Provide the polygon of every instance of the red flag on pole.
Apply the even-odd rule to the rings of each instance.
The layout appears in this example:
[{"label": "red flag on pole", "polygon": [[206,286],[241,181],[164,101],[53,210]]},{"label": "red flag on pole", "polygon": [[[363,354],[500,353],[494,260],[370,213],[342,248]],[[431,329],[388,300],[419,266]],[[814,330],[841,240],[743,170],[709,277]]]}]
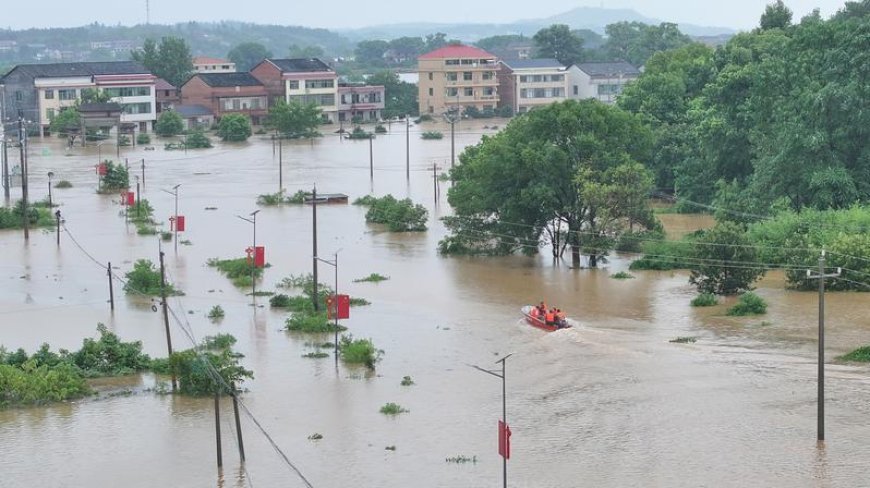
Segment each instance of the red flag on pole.
[{"label": "red flag on pole", "polygon": [[511,431],[508,425],[503,422],[504,421],[498,420],[499,442],[499,455],[506,459],[510,459],[510,443]]},{"label": "red flag on pole", "polygon": [[336,314],[338,319],[349,319],[350,301],[350,295],[331,295],[326,298],[327,310],[327,315],[329,320],[336,318]]}]

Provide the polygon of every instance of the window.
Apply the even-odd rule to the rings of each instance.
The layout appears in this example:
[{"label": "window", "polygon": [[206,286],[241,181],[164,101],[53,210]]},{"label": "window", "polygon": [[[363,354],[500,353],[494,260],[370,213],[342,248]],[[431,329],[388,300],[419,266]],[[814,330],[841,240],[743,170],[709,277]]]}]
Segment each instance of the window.
[{"label": "window", "polygon": [[542,88],[537,88],[535,89],[534,90],[534,98],[546,98],[547,96],[547,90]]},{"label": "window", "polygon": [[579,89],[578,85],[573,85],[573,95],[577,96],[578,94],[579,96]]},{"label": "window", "polygon": [[428,90],[429,96],[434,96],[434,90],[431,86]]},{"label": "window", "polygon": [[550,77],[550,81],[555,82],[560,82],[564,80],[564,75],[551,75]]},{"label": "window", "polygon": [[475,61],[476,60],[468,59],[462,59],[461,61],[461,65],[473,65]]},{"label": "window", "polygon": [[544,81],[544,76],[542,75],[534,75],[531,77],[533,82],[540,82]]},{"label": "window", "polygon": [[291,80],[287,83],[289,84],[289,89],[292,90],[298,90],[299,88],[299,81],[297,80]]},{"label": "window", "polygon": [[433,75],[435,75],[431,72],[429,72],[428,74],[428,78],[431,82],[433,79]]},{"label": "window", "polygon": [[230,68],[230,66],[228,65],[221,65],[222,69],[229,70]]},{"label": "window", "polygon": [[369,112],[369,116],[370,120],[377,120],[378,118],[378,114],[377,110],[372,110]]},{"label": "window", "polygon": [[474,96],[474,92],[473,88],[465,88],[464,91],[464,96],[469,97]]},{"label": "window", "polygon": [[341,97],[341,104],[346,104],[348,103],[346,99],[346,94],[342,94]]},{"label": "window", "polygon": [[239,110],[241,107],[241,103],[240,99],[233,99],[232,102],[232,106],[233,110]]},{"label": "window", "polygon": [[306,80],[306,89],[313,89],[334,88],[334,80],[330,79],[324,80]]},{"label": "window", "polygon": [[520,98],[524,98],[522,99],[528,98],[528,90],[524,88],[520,90]]},{"label": "window", "polygon": [[23,99],[23,94],[20,90],[16,90],[15,93],[15,100],[18,101],[22,101]]},{"label": "window", "polygon": [[445,61],[445,64],[448,66],[452,66],[459,65],[460,63],[458,59],[449,59]]},{"label": "window", "polygon": [[473,77],[473,73],[471,72],[463,72],[463,80],[466,81],[472,81]]},{"label": "window", "polygon": [[119,97],[148,96],[151,94],[149,87],[114,87],[110,88],[106,88],[102,90],[112,98]]},{"label": "window", "polygon": [[495,93],[495,89],[491,87],[486,87],[485,89],[484,87],[483,94],[486,96],[493,96]]},{"label": "window", "polygon": [[458,88],[448,88],[447,91],[447,96],[451,97],[458,96]]},{"label": "window", "polygon": [[560,98],[565,96],[564,89],[559,87],[552,89],[552,97],[556,98]]},{"label": "window", "polygon": [[151,114],[151,103],[133,103],[131,104],[122,104],[122,109],[125,114]]},{"label": "window", "polygon": [[528,82],[528,76],[524,75],[522,75],[519,77],[519,81],[522,83],[524,83]]},{"label": "window", "polygon": [[47,108],[46,114],[49,121],[52,121],[55,117],[56,113],[55,109],[51,108],[49,108],[48,110]]},{"label": "window", "polygon": [[54,90],[50,89],[46,89],[44,93],[44,98],[48,100],[49,99],[54,99]]},{"label": "window", "polygon": [[598,95],[616,95],[620,93],[620,85],[616,84],[602,84],[598,86]]},{"label": "window", "polygon": [[484,72],[483,71],[482,78],[484,80],[492,80],[494,77],[494,72],[488,71]]},{"label": "window", "polygon": [[446,77],[447,81],[449,81],[453,82],[457,81],[458,77],[457,73],[446,73]]},{"label": "window", "polygon": [[59,100],[76,100],[76,89],[62,89],[58,91],[58,96]]}]

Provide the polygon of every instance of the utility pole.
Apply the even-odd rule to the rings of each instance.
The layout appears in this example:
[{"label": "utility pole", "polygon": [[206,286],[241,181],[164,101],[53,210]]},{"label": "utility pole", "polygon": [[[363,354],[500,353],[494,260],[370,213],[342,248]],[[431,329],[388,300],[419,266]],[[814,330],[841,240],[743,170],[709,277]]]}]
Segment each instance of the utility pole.
[{"label": "utility pole", "polygon": [[410,151],[409,147],[410,135],[410,116],[406,114],[406,178],[409,182],[410,178]]},{"label": "utility pole", "polygon": [[48,200],[49,208],[53,208],[52,195],[51,189],[52,187],[52,178],[55,174],[51,171],[50,170],[47,174],[48,178]]},{"label": "utility pole", "polygon": [[278,142],[279,164],[279,193],[283,193],[283,146],[282,139],[279,138]]},{"label": "utility pole", "polygon": [[839,267],[836,273],[825,273],[825,251],[823,250],[819,258],[818,265],[818,274],[812,274],[811,270],[807,270],[807,279],[818,279],[819,306],[818,304],[818,369],[817,394],[817,441],[822,444],[825,440],[824,403],[824,336],[825,314],[825,279],[839,277],[842,271]]},{"label": "utility pole", "polygon": [[23,111],[19,109],[19,117],[18,121],[19,129],[19,138],[20,160],[22,183],[22,208],[24,237],[25,241],[29,241],[28,189],[27,184],[27,151],[26,146],[27,142],[26,131],[24,126]]},{"label": "utility pole", "polygon": [[110,301],[110,310],[114,311],[114,295],[113,290],[112,269],[111,262],[108,262],[107,269],[107,273],[109,285]]},{"label": "utility pole", "polygon": [[[161,291],[162,309],[164,321],[168,352],[170,358],[173,353],[171,339],[168,314],[168,305],[166,291],[165,271],[164,258],[164,253],[161,248],[159,252],[159,256],[161,280]],[[177,389],[177,380],[175,375],[173,372],[171,379],[172,388],[174,393]]]},{"label": "utility pole", "polygon": [[61,211],[59,209],[55,211],[56,225],[56,230],[57,246],[60,247],[60,235],[62,219],[61,215]]},{"label": "utility pole", "polygon": [[249,214],[252,218],[248,218],[236,215],[239,219],[246,221],[253,224],[253,260],[251,268],[252,288],[252,300],[256,302],[256,271],[257,267],[256,260],[257,253],[256,238],[256,216],[259,211],[259,209]]},{"label": "utility pole", "polygon": [[369,136],[369,147],[370,173],[370,180],[373,181],[373,136]]},{"label": "utility pole", "polygon": [[241,428],[237,396],[238,392],[233,381],[230,384],[233,404],[236,428],[240,459],[244,463],[246,459],[245,456],[243,440]]},{"label": "utility pole", "polygon": [[141,173],[142,179],[141,183],[143,188],[145,187],[145,160],[143,157],[141,160]]},{"label": "utility pole", "polygon": [[7,149],[8,145],[5,135],[4,125],[2,119],[0,119],[0,145],[2,145],[2,154],[0,154],[2,158],[2,184],[4,188],[4,195],[7,202],[10,198],[10,179],[8,163],[8,153]]},{"label": "utility pole", "polygon": [[437,204],[438,200],[438,189],[437,172],[437,168],[436,163],[433,163],[433,185],[434,199],[434,203]]},{"label": "utility pole", "polygon": [[222,468],[222,452],[221,439],[220,416],[220,409],[219,400],[220,396],[217,390],[214,394],[215,427],[216,440],[216,444],[217,464],[218,468]]},{"label": "utility pole", "polygon": [[494,371],[482,368],[475,365],[467,365],[473,368],[501,379],[502,381],[502,420],[503,428],[499,432],[499,441],[500,447],[504,446],[505,452],[500,453],[503,459],[503,488],[507,488],[507,461],[509,457],[509,445],[508,440],[510,436],[510,432],[507,421],[506,414],[506,360],[514,354],[508,354],[496,362],[496,364],[501,363],[502,366],[500,374]]},{"label": "utility pole", "polygon": [[318,268],[317,261],[318,263],[317,234],[317,203],[316,184],[313,188],[312,197],[313,219],[313,292],[312,299],[315,312],[319,312],[318,287]]},{"label": "utility pole", "polygon": [[450,124],[451,132],[451,170],[455,164],[455,123],[459,120],[460,116],[458,109],[452,106],[444,116],[446,121]]},{"label": "utility pole", "polygon": [[174,195],[175,206],[174,209],[174,215],[172,220],[173,224],[174,244],[174,250],[177,254],[178,238],[177,240],[178,234],[178,189],[182,184],[178,184],[174,186],[172,191],[166,190],[162,190],[165,192]]}]

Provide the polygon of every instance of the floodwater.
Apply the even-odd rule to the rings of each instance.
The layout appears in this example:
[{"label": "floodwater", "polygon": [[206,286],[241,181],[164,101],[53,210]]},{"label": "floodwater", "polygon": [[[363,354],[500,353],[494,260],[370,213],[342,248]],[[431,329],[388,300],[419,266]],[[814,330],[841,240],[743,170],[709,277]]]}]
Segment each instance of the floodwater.
[{"label": "floodwater", "polygon": [[[164,244],[169,278],[187,294],[169,301],[178,318],[171,325],[175,349],[191,347],[191,340],[218,333],[233,333],[254,377],[242,399],[268,437],[245,415],[242,422],[247,463],[240,464],[232,429],[231,403],[222,401],[224,471],[215,467],[213,400],[153,394],[154,376],[146,375],[105,382],[132,393],[51,406],[0,411],[0,487],[67,486],[189,487],[306,486],[270,443],[270,438],[314,487],[475,487],[501,484],[502,464],[497,452],[497,421],[501,414],[501,381],[468,366],[495,368],[499,357],[513,352],[507,363],[507,416],[513,432],[508,484],[517,487],[723,487],[766,486],[809,487],[867,486],[870,463],[870,367],[838,364],[832,358],[870,341],[869,294],[842,293],[827,296],[827,444],[816,445],[816,294],[785,291],[783,276],[773,273],[758,286],[771,307],[764,318],[725,318],[725,304],[703,311],[688,306],[693,293],[684,273],[641,272],[632,280],[613,280],[608,275],[627,268],[630,260],[615,255],[602,270],[572,270],[548,257],[443,258],[435,250],[444,230],[437,218],[449,213],[444,182],[438,206],[434,202],[431,164],[449,167],[450,140],[422,141],[415,126],[410,137],[410,179],[406,181],[404,124],[373,140],[374,180],[369,180],[368,141],[341,141],[334,136],[284,145],[284,184],[290,193],[317,185],[318,192],[407,196],[430,209],[430,231],[416,234],[390,234],[364,223],[365,209],[345,204],[318,207],[319,255],[329,259],[338,251],[340,291],[371,300],[372,306],[355,308],[346,324],[353,336],[371,338],[385,353],[374,374],[327,359],[303,359],[311,339],[281,331],[285,314],[269,310],[267,298],[252,299],[204,263],[210,257],[241,257],[252,239],[252,225],[240,219],[256,209],[256,195],[277,191],[278,163],[268,140],[187,153],[122,149],[132,168],[146,158],[145,195],[163,221],[172,214],[173,197],[164,191],[179,183],[179,213],[186,216],[189,246]],[[67,223],[58,249],[53,231],[36,230],[26,245],[20,232],[0,232],[0,344],[32,351],[45,341],[55,348],[75,348],[103,322],[125,340],[141,340],[147,354],[166,355],[162,320],[147,301],[125,297],[116,282],[116,310],[109,312],[107,276],[98,263],[110,262],[123,275],[139,257],[158,261],[158,237],[139,237],[119,212],[118,197],[95,194],[97,148],[66,150],[60,140],[33,141],[30,166],[32,199],[44,196],[48,171],[75,184],[72,189],[52,191]],[[257,217],[257,243],[266,247],[267,269],[260,289],[272,289],[283,277],[311,271],[311,206],[262,208]],[[519,307],[544,298],[568,311],[582,326],[548,335],[519,321]],[[457,131],[457,149],[476,142],[488,129],[464,121]],[[668,225],[683,233],[710,222],[667,215]],[[396,402],[411,411],[390,419],[378,411],[387,402]],[[374,271],[392,278],[379,284],[351,282]],[[204,315],[219,303],[227,317],[214,325]],[[447,464],[446,457],[475,456],[477,463]],[[333,268],[320,265],[321,281],[333,282]],[[669,344],[677,336],[698,337],[696,344]],[[399,386],[407,374],[417,385]]]}]

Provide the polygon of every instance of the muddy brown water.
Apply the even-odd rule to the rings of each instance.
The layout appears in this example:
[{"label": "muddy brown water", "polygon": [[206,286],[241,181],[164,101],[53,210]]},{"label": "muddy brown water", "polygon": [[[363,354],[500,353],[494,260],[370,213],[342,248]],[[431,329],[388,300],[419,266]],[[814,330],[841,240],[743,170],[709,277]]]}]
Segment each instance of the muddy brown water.
[{"label": "muddy brown water", "polygon": [[[318,192],[407,196],[430,209],[430,231],[416,234],[390,234],[364,223],[364,209],[350,205],[319,206],[319,252],[326,259],[339,250],[339,289],[372,301],[369,307],[355,308],[346,324],[355,336],[371,338],[385,353],[375,375],[325,359],[302,359],[310,339],[281,331],[285,314],[269,310],[267,298],[252,299],[204,263],[210,257],[240,257],[251,242],[252,225],[239,219],[256,209],[255,195],[277,191],[277,161],[268,140],[185,153],[125,148],[121,158],[146,159],[146,195],[162,221],[172,215],[173,197],[161,191],[180,183],[179,212],[187,217],[186,246],[165,245],[169,276],[187,294],[170,302],[195,339],[221,332],[234,334],[255,379],[245,384],[244,403],[294,464],[317,487],[497,486],[502,478],[495,433],[502,406],[500,381],[467,366],[491,367],[502,354],[514,353],[508,361],[508,419],[513,431],[508,483],[518,487],[868,486],[870,393],[867,367],[838,364],[832,358],[870,340],[869,294],[828,294],[827,446],[815,445],[816,294],[784,291],[782,276],[773,272],[758,287],[771,306],[764,318],[727,318],[724,305],[699,311],[687,305],[694,293],[683,272],[639,272],[634,280],[613,280],[609,274],[628,268],[628,257],[613,256],[603,269],[572,271],[548,257],[443,258],[435,250],[445,231],[436,218],[450,213],[442,181],[440,205],[434,206],[431,165],[449,166],[450,140],[420,141],[416,126],[411,135],[411,178],[406,182],[404,126],[393,126],[390,134],[374,139],[375,178],[369,181],[368,141],[341,141],[333,136],[285,145],[284,182],[290,193],[317,184]],[[102,386],[126,393],[46,407],[0,410],[0,486],[227,486],[304,486],[249,418],[242,419],[248,462],[241,467],[231,429],[230,402],[223,402],[224,471],[215,468],[212,400],[153,394],[154,376],[146,375],[104,382]],[[102,322],[126,340],[142,340],[146,353],[163,357],[166,347],[160,315],[151,311],[150,302],[126,297],[116,282],[116,311],[109,313],[106,274],[91,259],[112,263],[122,275],[136,258],[157,260],[158,238],[138,236],[119,213],[118,197],[95,195],[96,147],[66,151],[59,140],[34,141],[30,166],[32,198],[44,196],[48,170],[73,183],[73,189],[52,191],[69,228],[58,250],[53,232],[36,230],[26,246],[19,232],[0,232],[0,344],[32,351],[44,342],[72,350]],[[257,239],[270,263],[260,288],[272,290],[281,277],[311,270],[311,207],[262,208],[257,218]],[[519,307],[543,298],[562,307],[582,326],[548,335],[519,321]],[[703,218],[663,215],[674,236],[710,224]],[[475,143],[488,129],[463,121],[456,147]],[[386,402],[396,402],[411,411],[390,419],[377,411]],[[351,282],[376,271],[392,279],[379,284]],[[175,323],[172,338],[177,350],[192,345]],[[218,303],[227,316],[214,325],[204,315]],[[476,455],[477,463],[451,464],[445,458]],[[321,280],[332,283],[334,270],[321,264]],[[678,336],[698,337],[696,344],[670,344]],[[399,386],[404,375],[412,376],[416,386]]]}]

